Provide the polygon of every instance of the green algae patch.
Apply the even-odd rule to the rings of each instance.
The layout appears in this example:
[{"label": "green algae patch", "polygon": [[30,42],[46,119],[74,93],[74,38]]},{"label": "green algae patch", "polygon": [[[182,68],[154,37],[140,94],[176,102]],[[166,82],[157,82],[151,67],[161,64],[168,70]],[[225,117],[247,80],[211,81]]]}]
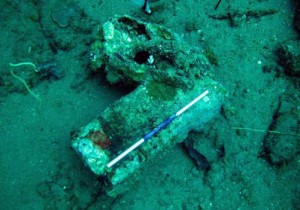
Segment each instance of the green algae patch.
[{"label": "green algae patch", "polygon": [[176,89],[173,87],[172,86],[161,83],[155,82],[151,82],[146,86],[147,90],[147,93],[149,96],[159,100],[166,101],[170,101],[174,99],[176,95]]}]

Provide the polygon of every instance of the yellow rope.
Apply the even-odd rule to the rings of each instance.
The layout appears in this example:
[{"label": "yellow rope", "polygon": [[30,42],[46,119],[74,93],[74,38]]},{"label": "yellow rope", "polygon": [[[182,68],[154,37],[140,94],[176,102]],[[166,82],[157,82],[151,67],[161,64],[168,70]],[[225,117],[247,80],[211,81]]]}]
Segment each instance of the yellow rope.
[{"label": "yellow rope", "polygon": [[[31,90],[28,85],[24,79],[16,75],[13,71],[14,70],[10,70],[11,75],[22,83],[30,94],[31,95],[36,99],[39,101],[41,101],[40,97]],[[39,72],[38,71],[35,64],[34,64],[30,62],[21,62],[23,63],[12,64],[14,63],[10,63],[8,64],[12,67],[16,67],[24,65],[27,65],[32,66],[35,72]]]},{"label": "yellow rope", "polygon": [[15,67],[21,66],[24,65],[32,66],[35,72],[38,72],[38,70],[36,66],[36,65],[31,62],[23,62],[19,63],[15,63],[17,64],[9,63],[10,66]]}]

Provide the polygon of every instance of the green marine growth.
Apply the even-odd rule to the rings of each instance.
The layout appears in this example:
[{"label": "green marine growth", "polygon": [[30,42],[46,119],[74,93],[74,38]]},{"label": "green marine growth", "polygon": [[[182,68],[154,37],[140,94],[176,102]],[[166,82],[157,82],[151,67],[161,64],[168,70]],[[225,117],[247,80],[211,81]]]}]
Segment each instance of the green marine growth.
[{"label": "green marine growth", "polygon": [[152,90],[161,86],[156,84],[163,84],[171,94],[170,88],[189,90],[193,88],[195,80],[201,79],[211,68],[209,61],[201,52],[200,48],[192,48],[183,42],[176,34],[161,26],[154,24],[146,23],[132,18],[128,16],[121,16],[113,19],[105,23],[99,31],[97,39],[92,46],[91,59],[91,63],[92,69],[96,71],[101,70],[105,71],[109,82],[113,84],[120,83],[127,86],[136,86],[146,81],[156,85],[149,85]]},{"label": "green marine growth", "polygon": [[[203,128],[204,124],[218,113],[227,93],[223,86],[208,77],[207,72],[211,70],[211,64],[200,48],[192,47],[183,42],[176,34],[161,26],[141,21],[128,16],[113,17],[112,19],[104,23],[92,48],[91,57],[93,71],[105,71],[106,79],[112,84],[120,84],[120,87],[128,86],[133,90],[115,102],[101,113],[94,121],[79,131],[72,141],[72,146],[82,157],[84,161],[96,175],[104,176],[109,186],[115,187],[136,170],[141,167],[146,160],[157,156],[159,152],[165,151],[185,139],[190,131],[199,131]],[[118,194],[126,188],[124,183],[123,187],[115,188],[109,194]],[[143,141],[148,141],[136,150],[131,151]],[[204,98],[198,103],[194,104],[196,97],[200,100],[200,96]],[[124,158],[130,150],[129,158]],[[163,129],[158,133],[156,128]],[[188,109],[182,116],[183,111]]]}]

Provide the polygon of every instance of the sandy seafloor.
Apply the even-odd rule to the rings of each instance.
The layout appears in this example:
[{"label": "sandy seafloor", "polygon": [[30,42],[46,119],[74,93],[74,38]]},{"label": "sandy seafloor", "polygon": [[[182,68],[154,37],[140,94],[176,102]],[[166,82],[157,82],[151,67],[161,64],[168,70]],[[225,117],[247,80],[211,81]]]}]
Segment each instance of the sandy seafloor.
[{"label": "sandy seafloor", "polygon": [[[144,14],[137,5],[130,1],[113,0],[31,1],[2,0],[0,4],[1,50],[0,74],[1,78],[0,113],[0,209],[175,209],[299,209],[300,197],[300,175],[299,136],[292,136],[281,134],[271,136],[273,143],[277,141],[291,143],[290,153],[281,164],[272,164],[268,157],[261,155],[268,130],[274,122],[274,114],[287,112],[278,132],[299,134],[299,82],[297,78],[286,75],[276,62],[275,50],[278,45],[289,40],[297,40],[298,36],[292,25],[294,7],[289,0],[223,0],[216,11],[214,10],[217,0],[172,0],[159,2],[152,15]],[[89,48],[94,39],[98,28],[111,17],[124,14],[131,15],[146,21],[160,24],[179,34],[190,45],[198,47],[208,46],[213,51],[216,62],[211,73],[213,79],[223,84],[229,93],[220,114],[208,124],[203,133],[191,135],[200,143],[211,141],[216,144],[225,146],[224,157],[211,160],[211,170],[206,173],[197,169],[193,162],[184,152],[180,145],[152,160],[136,175],[136,187],[113,199],[101,192],[100,186],[94,176],[70,147],[70,132],[87,124],[111,104],[125,93],[108,85],[103,75],[92,74],[89,65]],[[65,72],[65,76],[55,81],[45,79],[38,81],[31,80],[32,91],[40,96],[41,102],[29,95],[23,85],[10,74],[9,63],[28,61],[38,64],[54,59]],[[234,10],[243,15],[236,19],[233,26],[227,18],[219,20],[211,18],[211,14],[224,14]],[[267,11],[274,10],[275,14],[253,17],[246,11]],[[15,73],[25,76],[32,70],[28,67],[14,68]],[[64,27],[64,19],[71,16],[73,23]],[[211,145],[206,152],[207,156],[215,148]],[[237,130],[232,127],[249,128],[253,130]]]}]

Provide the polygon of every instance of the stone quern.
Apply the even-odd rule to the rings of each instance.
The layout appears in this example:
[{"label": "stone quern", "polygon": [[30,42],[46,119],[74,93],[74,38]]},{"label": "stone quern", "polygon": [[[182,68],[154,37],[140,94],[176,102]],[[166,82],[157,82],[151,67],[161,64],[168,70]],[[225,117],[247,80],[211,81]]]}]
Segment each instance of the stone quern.
[{"label": "stone quern", "polygon": [[[76,132],[72,137],[72,146],[79,154],[89,168],[97,175],[105,180],[105,190],[112,196],[124,191],[130,185],[122,185],[137,169],[143,167],[149,158],[157,158],[158,154],[171,148],[175,144],[182,142],[192,130],[199,131],[204,128],[206,122],[212,119],[218,113],[227,93],[223,86],[210,78],[212,68],[208,60],[204,55],[201,48],[190,46],[183,41],[178,35],[159,25],[144,22],[128,16],[117,16],[103,24],[91,49],[91,65],[94,71],[104,71],[108,82],[112,84],[118,84],[118,87],[130,87],[132,91],[107,108],[93,121]],[[174,114],[205,90],[209,90],[209,94],[175,120],[169,125],[112,167],[106,167],[109,162],[166,119]]]}]

